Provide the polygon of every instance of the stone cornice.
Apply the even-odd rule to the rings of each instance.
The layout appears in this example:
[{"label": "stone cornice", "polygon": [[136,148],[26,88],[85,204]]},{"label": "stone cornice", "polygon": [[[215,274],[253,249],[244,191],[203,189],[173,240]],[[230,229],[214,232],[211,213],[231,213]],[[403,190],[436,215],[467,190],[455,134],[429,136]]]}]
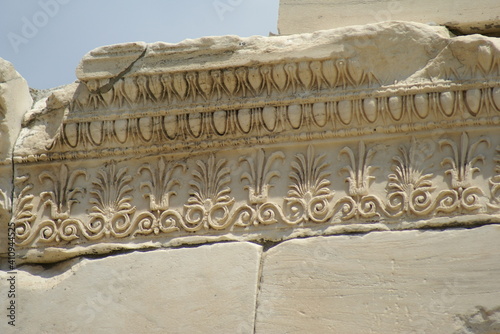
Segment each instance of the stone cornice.
[{"label": "stone cornice", "polygon": [[215,240],[279,240],[298,236],[384,230],[473,225],[499,221],[500,199],[499,187],[500,51],[497,40],[478,36],[447,38],[443,33],[420,24],[388,23],[294,36],[244,39],[232,37],[187,41],[177,45],[133,43],[99,48],[85,56],[77,71],[80,83],[50,97],[43,106],[27,115],[13,158],[16,170],[16,196],[14,216],[18,246],[26,261],[50,262],[80,253],[105,252],[115,249],[174,245]]}]

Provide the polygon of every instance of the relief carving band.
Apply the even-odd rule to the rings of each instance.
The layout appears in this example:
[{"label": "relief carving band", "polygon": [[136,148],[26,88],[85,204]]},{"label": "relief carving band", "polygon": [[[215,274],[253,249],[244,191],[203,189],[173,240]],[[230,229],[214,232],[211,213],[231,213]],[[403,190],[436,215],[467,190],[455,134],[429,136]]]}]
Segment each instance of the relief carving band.
[{"label": "relief carving band", "polygon": [[[12,204],[19,261],[47,262],[80,254],[130,248],[171,246],[221,240],[276,240],[311,235],[469,225],[500,221],[500,41],[482,36],[450,37],[446,29],[414,23],[393,22],[300,35],[242,38],[231,36],[190,40],[174,45],[163,43],[130,43],[97,48],[84,57],[77,69],[78,80],[39,102],[25,115],[20,136],[14,150],[15,185]],[[0,189],[0,206],[10,205],[8,194]]]}]

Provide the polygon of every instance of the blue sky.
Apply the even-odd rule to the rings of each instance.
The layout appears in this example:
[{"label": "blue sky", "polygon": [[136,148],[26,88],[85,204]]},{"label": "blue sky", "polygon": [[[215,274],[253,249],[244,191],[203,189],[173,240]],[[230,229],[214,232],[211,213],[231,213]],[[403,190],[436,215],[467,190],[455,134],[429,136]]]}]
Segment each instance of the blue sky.
[{"label": "blue sky", "polygon": [[82,56],[92,49],[104,45],[135,41],[155,42],[160,41],[174,43],[189,38],[217,35],[237,35],[241,36],[262,35],[267,36],[269,32],[277,33],[277,25],[279,0],[95,0],[0,0],[0,57],[12,62],[19,73],[27,80],[30,87],[41,89],[50,88],[70,83],[76,80],[75,69]]}]

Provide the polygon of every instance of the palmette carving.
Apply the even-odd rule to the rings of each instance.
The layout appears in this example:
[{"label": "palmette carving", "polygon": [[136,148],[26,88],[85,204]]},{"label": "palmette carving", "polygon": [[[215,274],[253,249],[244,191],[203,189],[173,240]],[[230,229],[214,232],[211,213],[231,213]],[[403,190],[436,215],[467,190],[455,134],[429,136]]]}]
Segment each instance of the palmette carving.
[{"label": "palmette carving", "polygon": [[197,170],[193,171],[193,178],[190,183],[192,191],[185,207],[185,223],[183,223],[184,229],[188,231],[196,231],[203,227],[204,228],[225,229],[230,222],[229,211],[235,200],[229,195],[231,191],[227,185],[230,183],[230,170],[225,159],[216,159],[214,154],[209,157],[207,162],[200,160],[196,160]]},{"label": "palmette carving", "polygon": [[97,176],[92,182],[92,186],[90,204],[92,204],[89,215],[90,219],[87,228],[89,233],[89,237],[93,239],[98,239],[103,236],[110,237],[121,237],[129,235],[132,227],[131,223],[130,216],[136,209],[131,203],[132,198],[130,194],[133,189],[130,185],[132,177],[127,174],[129,168],[123,167],[117,170],[116,161],[111,161],[103,168],[97,171]]},{"label": "palmette carving", "polygon": [[74,219],[70,217],[72,205],[77,202],[76,195],[85,193],[84,189],[80,187],[73,188],[74,183],[79,176],[85,177],[86,173],[82,170],[75,170],[70,173],[66,165],[64,165],[61,170],[60,178],[56,177],[54,173],[43,172],[39,177],[39,181],[49,180],[53,186],[53,190],[48,192],[42,192],[40,195],[43,205],[50,207],[50,217],[37,222],[36,220],[38,216],[32,212],[33,206],[32,202],[35,196],[26,193],[33,188],[32,184],[24,185],[29,176],[25,176],[17,178],[18,186],[23,186],[18,198],[18,202],[16,211],[13,217],[16,227],[16,240],[19,245],[28,245],[32,243],[58,243],[62,241],[68,242],[79,238],[78,233],[82,228],[81,223],[78,219]]},{"label": "palmette carving", "polygon": [[289,186],[289,190],[285,201],[291,213],[290,221],[298,223],[310,220],[316,223],[322,223],[328,220],[332,216],[333,212],[330,202],[334,194],[328,187],[331,183],[328,179],[331,173],[328,170],[329,164],[325,162],[325,155],[320,155],[316,156],[312,146],[308,146],[307,155],[299,154],[296,155],[296,160],[291,163],[292,171],[289,178],[294,182]]},{"label": "palmette carving", "polygon": [[70,172],[67,165],[64,164],[56,170],[51,172],[47,171],[42,172],[39,176],[40,183],[46,181],[52,184],[52,191],[45,191],[40,193],[40,198],[45,206],[50,208],[50,218],[56,220],[63,220],[69,218],[71,214],[71,208],[73,204],[78,203],[77,195],[79,194],[83,195],[86,190],[82,187],[75,187],[75,183],[79,176],[87,180],[87,172],[81,169]]},{"label": "palmette carving", "polygon": [[158,159],[157,168],[153,167],[148,163],[141,166],[138,171],[138,174],[149,172],[150,177],[150,181],[140,183],[140,188],[149,191],[144,194],[144,197],[149,199],[149,210],[168,210],[170,206],[170,197],[177,195],[173,188],[180,185],[179,180],[172,177],[177,168],[185,172],[186,168],[184,164],[177,163],[169,164],[164,157]]},{"label": "palmette carving", "polygon": [[185,172],[186,168],[185,164],[175,163],[167,163],[165,158],[163,157],[158,159],[156,168],[147,163],[141,166],[138,171],[138,174],[149,174],[151,180],[141,183],[139,188],[146,191],[143,196],[149,200],[149,208],[150,212],[143,212],[136,219],[139,229],[134,233],[141,234],[151,234],[149,233],[159,234],[160,232],[167,233],[180,230],[178,227],[182,218],[178,212],[170,209],[170,197],[178,195],[173,189],[180,184],[179,180],[172,175],[178,170]]},{"label": "palmette carving", "polygon": [[241,180],[247,180],[249,184],[244,187],[249,193],[249,202],[252,204],[261,204],[267,201],[269,189],[273,186],[271,182],[272,178],[278,178],[282,175],[278,170],[271,170],[272,163],[278,159],[283,160],[286,158],[283,152],[279,151],[275,152],[268,156],[263,149],[258,149],[255,159],[252,157],[242,157],[239,161],[241,165],[244,161],[249,168],[249,172],[244,172],[241,176]]},{"label": "palmette carving", "polygon": [[340,172],[347,172],[349,176],[345,179],[348,184],[348,195],[339,200],[338,205],[341,205],[343,214],[342,219],[346,220],[354,217],[359,218],[366,218],[379,217],[382,213],[387,215],[382,202],[378,197],[370,194],[369,189],[371,182],[376,178],[370,173],[379,167],[371,166],[371,161],[376,152],[373,148],[367,150],[364,142],[360,141],[358,145],[357,157],[353,150],[349,147],[345,147],[339,152],[339,157],[345,155],[349,160],[350,164],[341,169]]},{"label": "palmette carving", "polygon": [[280,208],[274,205],[268,201],[269,189],[274,186],[271,182],[273,178],[280,178],[281,174],[278,170],[272,170],[272,166],[274,162],[279,160],[283,161],[285,157],[284,153],[280,151],[267,155],[263,149],[259,149],[256,154],[255,158],[246,156],[239,159],[240,164],[246,163],[250,171],[241,173],[241,181],[247,180],[249,184],[244,187],[249,193],[249,202],[251,206],[242,208],[241,216],[236,225],[241,226],[246,226],[253,222],[254,225],[262,224],[267,225],[277,223],[279,218],[280,221],[284,221],[284,215]]},{"label": "palmette carving", "polygon": [[[40,207],[50,207],[49,220],[33,212],[33,196],[26,193],[34,187],[20,183],[16,189],[20,189],[17,228],[17,241],[20,246],[53,245],[75,241],[80,242],[162,235],[182,236],[197,232],[207,234],[214,230],[230,230],[237,233],[273,224],[285,228],[303,227],[309,224],[367,224],[383,221],[391,222],[402,218],[427,220],[447,214],[453,216],[473,213],[486,208],[484,195],[488,190],[474,182],[473,175],[481,172],[477,166],[479,162],[486,162],[483,154],[476,154],[479,149],[489,149],[489,139],[482,137],[472,141],[464,131],[457,142],[453,137],[440,141],[441,153],[450,153],[432,173],[425,171],[432,166],[428,162],[436,151],[431,141],[412,138],[409,144],[399,146],[399,150],[384,168],[393,169],[386,182],[387,202],[371,189],[377,167],[372,164],[377,149],[360,141],[356,148],[347,145],[338,152],[338,159],[349,163],[344,167],[331,163],[335,154],[323,148],[323,152],[317,153],[312,145],[308,146],[305,153],[298,153],[286,164],[278,164],[288,160],[282,151],[257,150],[255,154],[242,157],[238,161],[243,170],[240,176],[243,189],[248,191],[247,196],[237,202],[230,187],[232,162],[213,154],[183,163],[167,162],[166,157],[159,156],[156,163],[144,163],[133,177],[125,167],[119,168],[113,160],[98,170],[92,181],[92,188],[89,192],[91,207],[88,217],[73,217],[71,209],[76,200],[81,200],[86,192],[74,185],[87,179],[86,171],[77,169],[71,172],[65,163],[60,168],[60,175],[50,171],[40,174]],[[180,188],[179,179],[185,170],[191,170],[189,185],[191,189],[188,198],[178,198],[182,204],[172,207],[170,200]],[[490,201],[488,205],[490,212],[498,212],[498,173],[498,162],[497,158],[495,173],[489,180]],[[330,178],[333,171],[348,175],[345,179],[347,195],[335,199],[335,187],[340,186],[340,180],[335,180],[335,186]],[[289,187],[281,202],[270,196],[269,189],[278,184],[280,190]],[[135,190],[141,191],[145,201],[134,200],[132,185],[134,176],[142,179]],[[448,180],[451,189],[438,189],[436,178]],[[289,179],[280,177],[285,172],[289,175]]]},{"label": "palmette carving", "polygon": [[443,159],[441,165],[444,166],[449,165],[451,168],[445,171],[445,174],[450,176],[451,191],[442,191],[440,194],[440,204],[436,211],[450,212],[459,208],[459,212],[476,210],[481,208],[481,203],[479,203],[479,197],[485,194],[478,186],[473,185],[473,175],[481,170],[475,165],[479,162],[484,162],[484,155],[475,155],[478,146],[483,143],[489,147],[489,140],[485,138],[481,138],[469,145],[469,135],[464,131],[461,136],[459,144],[449,139],[440,140],[441,149],[449,147],[453,155]]},{"label": "palmette carving", "polygon": [[393,157],[393,164],[392,168],[393,174],[389,174],[389,180],[388,187],[389,191],[387,207],[389,211],[393,213],[393,217],[398,217],[406,213],[410,213],[419,216],[428,214],[434,209],[433,205],[432,192],[437,188],[432,185],[433,173],[424,173],[425,169],[421,166],[432,154],[432,148],[419,147],[416,139],[412,136],[410,147],[402,146],[399,147],[400,155]]}]

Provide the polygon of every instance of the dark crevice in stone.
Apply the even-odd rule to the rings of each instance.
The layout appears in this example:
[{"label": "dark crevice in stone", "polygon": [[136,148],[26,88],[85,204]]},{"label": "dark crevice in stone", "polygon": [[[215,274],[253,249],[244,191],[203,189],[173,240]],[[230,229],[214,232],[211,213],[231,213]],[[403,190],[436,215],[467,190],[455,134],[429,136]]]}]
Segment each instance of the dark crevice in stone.
[{"label": "dark crevice in stone", "polygon": [[147,44],[143,51],[138,57],[137,59],[133,61],[130,65],[118,74],[115,76],[109,79],[108,83],[100,87],[99,88],[97,92],[101,94],[108,92],[113,87],[116,82],[124,77],[132,68],[135,64],[137,62],[144,57],[148,50],[148,46]]},{"label": "dark crevice in stone", "polygon": [[263,250],[260,256],[259,266],[258,270],[257,283],[255,295],[254,317],[253,322],[253,333],[255,334],[256,333],[256,329],[258,312],[257,313],[259,306],[259,299],[261,291],[261,287],[263,283],[263,274],[262,276],[264,262],[266,257],[265,248],[266,246],[263,245]]},{"label": "dark crevice in stone", "polygon": [[483,29],[479,28],[476,28],[476,31],[470,32],[465,32],[458,27],[449,25],[443,25],[455,36],[464,36],[476,34],[482,35],[488,37],[500,37],[500,31],[493,31],[487,32]]},{"label": "dark crevice in stone", "polygon": [[267,252],[270,249],[287,240],[273,241],[267,240],[261,239],[263,240],[255,241],[250,241],[263,247],[263,252]]},{"label": "dark crevice in stone", "polygon": [[492,309],[488,309],[482,306],[476,306],[476,307],[473,313],[462,315],[455,316],[462,322],[463,326],[467,333],[482,334],[489,334],[500,333],[500,306]]}]

